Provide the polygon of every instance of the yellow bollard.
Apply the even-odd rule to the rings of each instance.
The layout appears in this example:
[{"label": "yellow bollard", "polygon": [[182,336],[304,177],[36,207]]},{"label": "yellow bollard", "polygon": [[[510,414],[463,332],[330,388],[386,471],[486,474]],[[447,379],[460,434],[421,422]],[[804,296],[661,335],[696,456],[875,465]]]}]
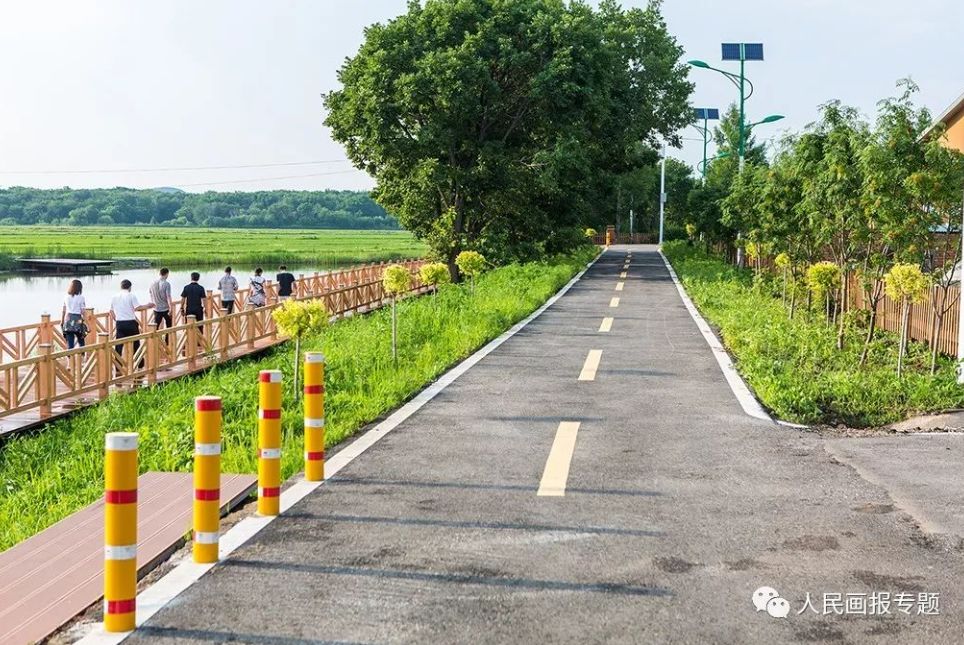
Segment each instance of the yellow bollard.
[{"label": "yellow bollard", "polygon": [[194,501],[193,506],[193,558],[196,563],[214,563],[218,561],[219,525],[220,521],[220,462],[221,446],[222,402],[220,397],[210,396],[200,396],[195,399]]},{"label": "yellow bollard", "polygon": [[265,516],[278,515],[280,511],[281,459],[281,438],[282,372],[275,370],[264,370],[259,373],[258,468],[258,513]]},{"label": "yellow bollard", "polygon": [[324,400],[325,394],[324,378],[325,370],[325,356],[319,352],[310,352],[305,354],[304,369],[304,406],[305,480],[311,482],[319,482],[324,480],[325,438]]},{"label": "yellow bollard", "polygon": [[137,433],[108,433],[105,439],[105,508],[104,629],[108,632],[126,632],[134,630],[136,614],[137,561],[137,515],[138,437]]}]

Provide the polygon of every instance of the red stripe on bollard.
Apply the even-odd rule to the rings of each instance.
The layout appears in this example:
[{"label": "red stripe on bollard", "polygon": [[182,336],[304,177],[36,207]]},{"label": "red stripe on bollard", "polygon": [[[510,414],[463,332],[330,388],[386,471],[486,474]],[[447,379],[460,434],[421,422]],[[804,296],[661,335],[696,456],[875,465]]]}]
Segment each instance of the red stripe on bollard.
[{"label": "red stripe on bollard", "polygon": [[135,599],[121,600],[109,600],[106,604],[106,613],[111,614],[124,614],[134,612],[136,609],[136,597]]},{"label": "red stripe on bollard", "polygon": [[111,490],[105,491],[105,503],[110,504],[120,504],[137,503],[137,489],[132,490]]},{"label": "red stripe on bollard", "polygon": [[320,394],[324,393],[324,385],[306,385],[304,388],[304,394]]},{"label": "red stripe on bollard", "polygon": [[222,410],[222,403],[220,399],[202,399],[200,398],[195,400],[196,407],[196,411],[217,411]]},{"label": "red stripe on bollard", "polygon": [[195,499],[201,501],[218,501],[220,498],[220,489],[195,489]]},{"label": "red stripe on bollard", "polygon": [[265,419],[281,419],[281,409],[278,410],[260,410],[260,418]]},{"label": "red stripe on bollard", "polygon": [[319,452],[306,452],[305,457],[307,461],[323,461],[325,457],[324,451]]},{"label": "red stripe on bollard", "polygon": [[269,488],[265,488],[261,489],[261,493],[262,497],[276,497],[280,496],[280,487],[273,487]]}]

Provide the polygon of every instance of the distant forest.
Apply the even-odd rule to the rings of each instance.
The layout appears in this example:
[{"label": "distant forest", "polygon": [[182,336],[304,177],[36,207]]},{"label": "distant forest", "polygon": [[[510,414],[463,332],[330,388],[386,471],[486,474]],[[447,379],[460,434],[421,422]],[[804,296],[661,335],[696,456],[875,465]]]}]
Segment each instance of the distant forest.
[{"label": "distant forest", "polygon": [[49,190],[20,187],[0,189],[0,225],[153,225],[179,227],[200,226],[206,227],[388,229],[399,229],[398,222],[364,192],[348,191],[287,191],[186,193],[175,189],[61,189]]}]

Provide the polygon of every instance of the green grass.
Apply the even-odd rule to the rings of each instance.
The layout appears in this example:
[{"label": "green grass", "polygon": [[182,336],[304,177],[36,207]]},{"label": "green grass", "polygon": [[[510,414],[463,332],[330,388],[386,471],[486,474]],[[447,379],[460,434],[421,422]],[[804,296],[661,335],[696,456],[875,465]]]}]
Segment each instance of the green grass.
[{"label": "green grass", "polygon": [[[5,549],[97,499],[102,494],[103,434],[114,431],[140,432],[140,470],[190,471],[193,447],[192,420],[193,397],[204,394],[222,395],[224,406],[222,471],[255,473],[257,372],[262,369],[282,369],[288,386],[292,383],[291,348],[287,344],[258,359],[234,361],[195,377],[185,378],[127,395],[115,395],[98,405],[51,424],[37,434],[12,438],[0,447],[0,550]],[[323,350],[327,358],[326,442],[332,446],[400,405],[451,366],[534,310],[574,275],[593,256],[594,249],[544,263],[513,265],[494,270],[477,279],[474,293],[466,286],[448,285],[435,297],[412,298],[399,303],[399,359],[397,368],[391,364],[389,309],[338,322],[304,343],[307,350]],[[300,470],[303,450],[300,407],[288,390],[285,397],[283,474],[287,477]]]},{"label": "green grass", "polygon": [[0,256],[93,258],[106,259],[125,257],[149,258],[155,265],[166,264],[172,266],[196,265],[201,258],[205,264],[244,263],[253,264],[302,263],[323,266],[331,266],[357,262],[419,257],[426,253],[426,247],[406,231],[388,231],[293,229],[232,229],[174,228],[138,226],[84,227],[26,226],[5,226],[0,229]]},{"label": "green grass", "polygon": [[922,343],[910,343],[907,373],[899,380],[896,375],[897,336],[879,331],[864,368],[857,367],[865,331],[858,314],[849,319],[844,350],[837,350],[835,330],[828,327],[817,313],[799,312],[790,320],[779,296],[779,285],[773,280],[754,287],[749,270],[739,270],[680,242],[666,244],[665,251],[688,293],[705,317],[719,329],[723,342],[736,359],[736,366],[765,406],[782,419],[809,424],[844,424],[854,427],[872,427],[894,422],[918,413],[935,412],[964,406],[964,389],[957,385],[954,360],[941,358],[936,376],[929,375],[929,353]]}]

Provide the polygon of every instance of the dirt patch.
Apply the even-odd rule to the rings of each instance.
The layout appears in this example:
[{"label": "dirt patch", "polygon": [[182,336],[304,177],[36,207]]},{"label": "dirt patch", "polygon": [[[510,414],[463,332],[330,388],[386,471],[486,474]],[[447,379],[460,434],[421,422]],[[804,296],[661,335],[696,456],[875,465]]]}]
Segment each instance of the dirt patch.
[{"label": "dirt patch", "polygon": [[731,562],[725,562],[725,564],[730,571],[745,571],[761,567],[761,563],[755,559],[749,558],[745,558]]},{"label": "dirt patch", "polygon": [[902,592],[923,592],[923,587],[918,583],[924,579],[920,576],[893,576],[864,570],[852,571],[852,575],[860,582],[876,591],[888,591],[893,593]]},{"label": "dirt patch", "polygon": [[665,572],[677,574],[690,572],[689,571],[699,565],[695,563],[692,563],[677,557],[658,557],[653,559],[654,566]]},{"label": "dirt patch", "polygon": [[832,536],[805,535],[799,537],[786,540],[783,544],[784,548],[796,550],[814,551],[819,552],[829,550],[836,550],[840,548],[840,544],[836,537]]},{"label": "dirt patch", "polygon": [[881,504],[868,502],[864,504],[853,507],[852,510],[856,512],[870,514],[885,514],[895,512],[895,506],[892,504]]},{"label": "dirt patch", "polygon": [[807,642],[840,642],[844,641],[844,634],[840,629],[827,622],[808,622],[807,624],[794,628],[794,639],[798,641]]}]

